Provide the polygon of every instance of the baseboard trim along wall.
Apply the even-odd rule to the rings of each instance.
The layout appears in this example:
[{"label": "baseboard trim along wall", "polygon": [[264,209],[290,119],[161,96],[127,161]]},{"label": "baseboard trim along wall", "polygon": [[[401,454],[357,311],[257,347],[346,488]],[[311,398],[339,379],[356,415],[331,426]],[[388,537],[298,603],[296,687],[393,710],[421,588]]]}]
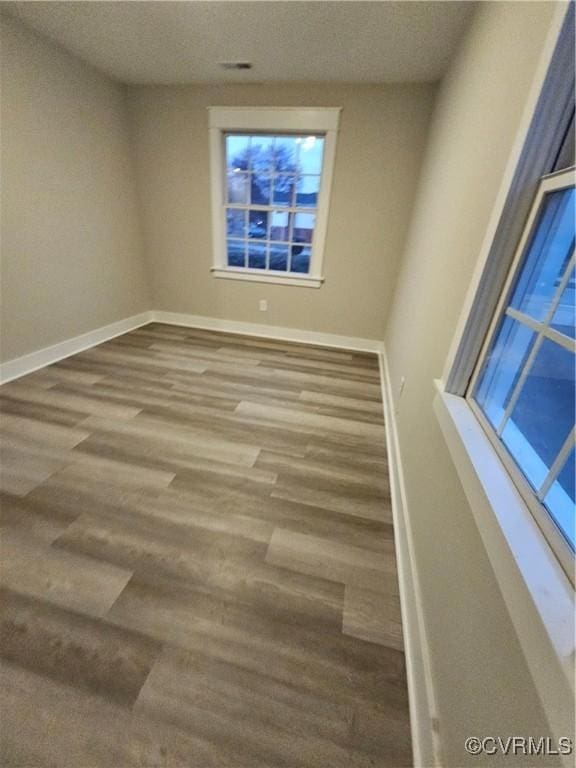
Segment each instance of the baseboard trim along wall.
[{"label": "baseboard trim along wall", "polygon": [[0,364],[0,383],[6,383],[70,356],[152,322],[239,334],[264,338],[359,351],[377,353],[382,345],[376,340],[274,326],[162,311],[147,311],[25,355]]},{"label": "baseboard trim along wall", "polygon": [[0,365],[0,383],[3,384],[33,372],[39,369],[135,329],[150,322],[152,313],[144,312],[137,315],[117,321],[89,332],[41,349],[6,362]]},{"label": "baseboard trim along wall", "polygon": [[378,340],[346,336],[299,329],[214,318],[163,311],[154,311],[152,315],[155,322],[212,330],[278,340],[367,352],[377,353],[381,349],[381,344]]},{"label": "baseboard trim along wall", "polygon": [[429,653],[422,609],[422,603],[413,545],[410,520],[389,370],[385,349],[383,344],[379,355],[381,388],[384,407],[386,439],[395,541],[409,697],[411,732],[415,768],[436,768],[441,765],[439,724],[432,679]]}]

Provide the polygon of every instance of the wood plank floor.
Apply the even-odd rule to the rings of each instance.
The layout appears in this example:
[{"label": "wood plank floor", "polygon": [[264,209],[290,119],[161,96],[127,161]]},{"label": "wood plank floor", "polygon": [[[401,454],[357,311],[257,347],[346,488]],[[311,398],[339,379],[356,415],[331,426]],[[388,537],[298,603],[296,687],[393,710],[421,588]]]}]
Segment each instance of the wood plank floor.
[{"label": "wood plank floor", "polygon": [[2,661],[1,766],[77,768],[279,768],[398,767],[411,765],[408,705],[378,365],[375,356],[155,324],[151,324],[3,386],[0,391],[2,569],[0,636]]}]

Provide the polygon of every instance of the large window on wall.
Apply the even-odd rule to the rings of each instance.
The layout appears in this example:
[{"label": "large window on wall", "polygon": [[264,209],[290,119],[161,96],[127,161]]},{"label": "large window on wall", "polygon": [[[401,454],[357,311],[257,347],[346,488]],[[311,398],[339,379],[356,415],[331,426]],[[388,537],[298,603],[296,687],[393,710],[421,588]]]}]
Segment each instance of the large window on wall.
[{"label": "large window on wall", "polygon": [[507,462],[519,487],[552,546],[564,562],[572,562],[575,545],[575,306],[576,279],[575,270],[575,204],[574,171],[569,170],[544,177],[541,181],[493,324],[470,385],[468,397],[491,438]]},{"label": "large window on wall", "polygon": [[322,268],[339,109],[248,109],[210,108],[214,259],[213,273],[218,277],[320,287],[324,278]]},{"label": "large window on wall", "polygon": [[309,274],[310,264],[322,174],[324,136],[300,135],[236,134],[225,135],[226,175],[226,236],[227,266],[266,270],[274,272]]}]

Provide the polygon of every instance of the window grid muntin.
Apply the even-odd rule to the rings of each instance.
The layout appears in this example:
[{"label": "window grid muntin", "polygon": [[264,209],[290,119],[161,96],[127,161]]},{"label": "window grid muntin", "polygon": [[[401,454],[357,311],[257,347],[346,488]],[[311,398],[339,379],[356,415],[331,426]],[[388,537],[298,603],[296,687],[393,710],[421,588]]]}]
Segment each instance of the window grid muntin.
[{"label": "window grid muntin", "polygon": [[[227,170],[226,174],[225,193],[225,207],[252,207],[292,209],[296,208],[305,210],[316,209],[317,205],[291,204],[297,202],[297,195],[301,194],[298,189],[298,182],[304,179],[318,179],[318,191],[314,193],[318,199],[320,196],[322,181],[322,173],[313,174],[311,173],[278,173],[264,174],[260,173],[256,174],[250,171],[241,171],[236,174]],[[270,203],[243,203],[231,202],[229,198],[230,189],[229,188],[228,180],[236,177],[246,178],[247,182],[248,194],[251,198],[252,183],[250,178],[255,175],[270,181]],[[275,188],[274,180],[279,177],[294,178],[294,183],[291,188],[291,203],[275,202],[274,197]]]},{"label": "window grid muntin", "polygon": [[556,479],[562,471],[573,447],[576,439],[576,426],[569,432],[565,440],[563,445],[557,455],[555,460],[550,468],[547,476],[541,485],[538,491],[537,496],[540,502],[542,502]]},{"label": "window grid muntin", "polygon": [[[546,338],[576,355],[576,341],[550,326],[564,290],[570,280],[575,266],[575,244],[573,239],[569,256],[564,263],[564,270],[554,292],[550,305],[544,319],[539,321],[513,308],[511,303],[520,273],[524,266],[547,194],[555,189],[574,188],[574,168],[550,175],[540,179],[539,193],[533,206],[534,217],[526,240],[521,239],[521,246],[511,269],[490,329],[486,337],[467,390],[466,396],[479,420],[497,450],[545,533],[554,530],[553,541],[557,550],[556,542],[563,541],[562,548],[557,553],[566,568],[564,548],[568,548],[572,555],[570,562],[573,562],[574,549],[557,523],[555,517],[546,507],[543,500],[569,460],[576,435],[576,426],[570,429],[538,489],[534,489],[530,480],[524,473],[516,459],[500,437],[513,410],[509,406],[513,393],[517,402],[527,375],[535,360],[538,349]],[[508,396],[508,403],[497,430],[491,422],[483,407],[476,398],[483,376],[489,353],[493,350],[502,322],[506,316],[537,334],[529,354],[519,370],[520,374]],[[546,181],[552,181],[552,187],[546,190]],[[555,180],[562,182],[565,177],[569,180],[565,183],[554,184]]]},{"label": "window grid muntin", "polygon": [[[244,260],[247,261],[248,257],[248,248],[250,244],[257,244],[266,246],[267,261],[269,258],[271,246],[284,246],[288,248],[288,256],[287,254],[288,263],[291,264],[292,252],[292,247],[297,246],[301,246],[305,249],[312,251],[313,246],[313,242],[309,243],[301,243],[290,241],[269,240],[256,238],[247,238],[228,236],[226,238],[227,245],[231,241],[239,245],[242,244],[244,249]],[[279,270],[271,268],[275,272],[279,272],[283,273],[292,270]],[[244,268],[249,268],[245,266]]]},{"label": "window grid muntin", "polygon": [[[268,237],[264,238],[236,237],[228,234],[225,216],[225,238],[227,245],[230,240],[245,243],[244,269],[255,269],[249,266],[249,258],[248,247],[251,242],[255,243],[266,244],[266,269],[276,274],[283,274],[292,273],[292,247],[297,246],[310,249],[310,256],[308,266],[308,272],[299,274],[308,274],[312,261],[315,236],[316,220],[312,232],[311,241],[303,243],[294,240],[294,225],[296,215],[300,213],[317,217],[318,213],[317,208],[284,208],[280,209],[276,206],[269,206],[225,205],[225,210],[245,210],[245,231],[249,233],[249,213],[254,210],[258,210],[270,213],[277,212],[289,214],[288,227],[290,240],[273,240]],[[288,245],[287,270],[270,269],[269,265],[270,255],[270,245]],[[270,233],[272,217],[268,216],[267,235]],[[227,263],[228,261],[228,246],[226,246]]]},{"label": "window grid muntin", "polygon": [[[266,243],[266,266],[264,271],[279,275],[286,274],[310,274],[314,258],[315,236],[319,213],[318,204],[320,200],[324,178],[326,151],[326,134],[322,132],[306,132],[232,131],[222,131],[223,171],[224,231],[227,268],[252,270],[249,264],[249,242]],[[251,200],[252,192],[251,176],[255,174],[252,168],[252,137],[272,138],[273,156],[275,151],[275,140],[289,138],[305,140],[310,137],[324,140],[318,173],[302,173],[298,171],[279,171],[272,167],[257,174],[270,180],[269,204],[254,203],[232,203],[228,202],[229,192],[228,178],[236,173],[228,163],[227,140],[230,136],[248,136],[248,163],[246,169],[238,169],[237,173],[247,177],[248,196]],[[228,210],[246,210],[245,221],[246,232],[249,233],[249,211],[255,211],[287,213],[289,217],[289,241],[254,238],[239,238],[228,235],[226,214]],[[291,191],[292,203],[296,203],[298,182],[299,178],[310,177],[318,178],[317,204],[313,206],[286,205],[282,203],[274,203],[274,185],[273,180],[280,176],[293,177],[295,181]],[[315,217],[310,243],[294,242],[294,222],[297,214],[307,214]],[[244,267],[231,267],[228,260],[228,240],[245,240]],[[286,270],[270,269],[270,245],[273,244],[288,245],[287,266]],[[292,272],[292,249],[296,245],[310,250],[307,273]],[[301,142],[297,146],[296,168],[298,168]],[[268,216],[267,234],[269,236],[272,216]]]},{"label": "window grid muntin", "polygon": [[510,317],[531,329],[537,334],[528,357],[524,362],[518,379],[508,399],[508,403],[503,416],[496,430],[500,437],[518,400],[526,379],[532,368],[538,352],[545,338],[573,352],[576,352],[576,345],[573,339],[549,327],[563,292],[570,278],[572,269],[575,262],[573,252],[565,272],[556,290],[549,308],[543,321],[536,320],[507,305],[504,315]]}]

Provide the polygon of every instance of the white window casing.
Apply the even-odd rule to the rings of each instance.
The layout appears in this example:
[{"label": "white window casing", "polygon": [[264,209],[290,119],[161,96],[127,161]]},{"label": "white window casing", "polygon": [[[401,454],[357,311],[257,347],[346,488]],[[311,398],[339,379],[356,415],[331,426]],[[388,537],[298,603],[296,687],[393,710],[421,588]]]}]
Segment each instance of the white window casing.
[{"label": "white window casing", "polygon": [[[211,180],[213,257],[213,277],[306,287],[319,288],[324,283],[323,265],[337,137],[341,108],[337,107],[209,107],[210,162]],[[305,274],[227,266],[225,222],[226,202],[225,198],[226,176],[224,142],[225,134],[236,131],[249,133],[298,134],[321,134],[324,139],[324,150],[315,226],[309,272]]]},{"label": "white window casing", "polygon": [[[535,492],[526,479],[500,439],[505,424],[510,425],[510,415],[518,399],[524,383],[543,340],[547,338],[572,353],[576,352],[576,341],[556,331],[550,326],[556,307],[574,267],[574,252],[571,257],[563,276],[555,290],[555,295],[542,322],[507,305],[528,246],[536,227],[543,200],[548,193],[575,186],[575,174],[573,168],[545,176],[541,181],[512,263],[466,393],[466,401],[479,421],[495,449],[556,554],[570,580],[574,582],[574,553],[556,527],[542,504],[545,494],[558,473],[573,444],[574,430],[570,431],[553,465],[543,470],[546,477],[544,485]],[[476,390],[483,366],[501,320],[504,316],[508,316],[535,332],[536,340],[516,382],[501,420],[497,427],[492,426],[475,398]],[[526,443],[524,450],[533,453],[532,463],[538,461],[537,456]],[[522,435],[518,432],[517,441],[523,440]]]},{"label": "white window casing", "polygon": [[[541,177],[554,171],[560,142],[570,124],[574,108],[574,3],[560,4],[546,44],[494,208],[441,380],[435,381],[434,409],[471,510],[543,706],[553,737],[573,735],[575,655],[575,594],[570,577],[539,526],[523,493],[515,469],[495,444],[473,399],[466,396],[473,388],[479,358],[486,349],[506,292],[506,280],[514,266],[513,262]],[[550,478],[558,467],[550,467]],[[571,765],[571,757],[561,764]],[[562,345],[573,345],[562,338]]]}]

